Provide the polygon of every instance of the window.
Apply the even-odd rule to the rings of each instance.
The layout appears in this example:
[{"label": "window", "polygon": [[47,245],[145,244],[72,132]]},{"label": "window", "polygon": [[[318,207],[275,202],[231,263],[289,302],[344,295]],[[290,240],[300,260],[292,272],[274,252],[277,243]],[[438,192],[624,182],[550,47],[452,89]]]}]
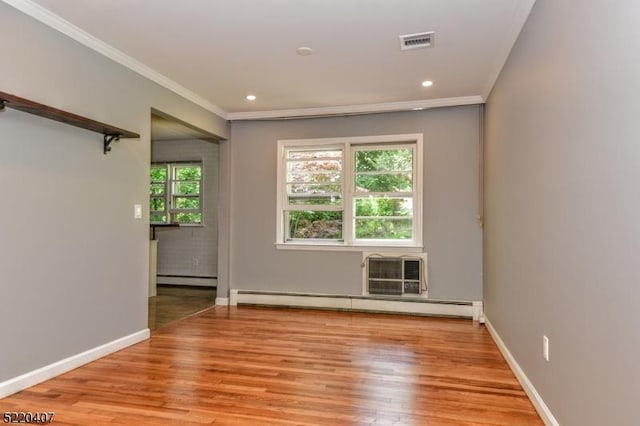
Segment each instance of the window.
[{"label": "window", "polygon": [[386,246],[419,247],[422,243],[421,172],[422,135],[391,135],[387,136],[305,140],[279,140],[277,243],[284,245],[366,246]]},{"label": "window", "polygon": [[150,223],[155,224],[167,224],[171,223],[186,224],[202,224],[202,163],[196,162],[187,163],[152,163],[150,174],[151,181],[150,190]]}]

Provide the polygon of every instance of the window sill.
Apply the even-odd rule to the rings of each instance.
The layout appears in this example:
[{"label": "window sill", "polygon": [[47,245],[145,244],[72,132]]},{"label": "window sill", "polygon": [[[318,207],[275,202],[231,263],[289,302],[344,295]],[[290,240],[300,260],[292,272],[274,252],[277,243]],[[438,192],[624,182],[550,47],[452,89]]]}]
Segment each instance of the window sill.
[{"label": "window sill", "polygon": [[424,246],[406,245],[405,246],[399,245],[342,245],[317,243],[313,244],[291,243],[275,243],[276,248],[279,250],[315,251],[331,251],[354,252],[379,252],[393,254],[420,253],[424,252]]}]

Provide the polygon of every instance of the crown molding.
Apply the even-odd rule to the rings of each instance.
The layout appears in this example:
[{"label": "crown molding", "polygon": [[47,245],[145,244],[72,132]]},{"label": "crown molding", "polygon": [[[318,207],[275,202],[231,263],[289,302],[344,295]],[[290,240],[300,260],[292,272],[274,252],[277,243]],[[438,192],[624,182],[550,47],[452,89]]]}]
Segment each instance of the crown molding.
[{"label": "crown molding", "polygon": [[31,17],[71,38],[89,48],[118,63],[177,94],[199,106],[225,119],[227,115],[226,111],[169,78],[101,40],[95,37],[66,20],[30,0],[0,0]]},{"label": "crown molding", "polygon": [[[250,120],[288,119],[322,117],[378,113],[468,105],[485,103],[486,96],[480,95],[385,103],[356,105],[288,109],[261,111],[233,112],[229,113],[206,99],[123,52],[106,43],[31,0],[0,0],[25,14],[62,33],[83,45],[122,65],[199,106],[229,121]],[[524,6],[518,8],[514,21],[519,22],[526,18],[535,0],[526,0]],[[496,79],[503,64],[499,65],[495,74]],[[512,27],[517,29],[517,24]]]},{"label": "crown molding", "polygon": [[457,106],[477,104],[483,104],[485,101],[481,95],[471,96],[433,99],[413,101],[356,105],[293,109],[228,113],[226,117],[228,121],[283,119],[306,118],[349,115],[390,112]]}]

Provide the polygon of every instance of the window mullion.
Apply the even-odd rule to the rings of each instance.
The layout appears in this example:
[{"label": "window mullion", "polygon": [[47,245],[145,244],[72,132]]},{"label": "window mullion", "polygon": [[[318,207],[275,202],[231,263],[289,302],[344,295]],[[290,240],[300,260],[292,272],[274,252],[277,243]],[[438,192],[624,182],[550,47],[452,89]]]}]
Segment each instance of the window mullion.
[{"label": "window mullion", "polygon": [[165,191],[164,195],[165,197],[165,223],[169,225],[172,221],[170,212],[172,204],[171,190],[172,168],[170,164],[165,165],[166,170]]},{"label": "window mullion", "polygon": [[287,159],[287,149],[279,140],[278,145],[278,151],[277,165],[278,169],[277,184],[277,198],[276,202],[278,210],[277,213],[278,221],[276,225],[276,242],[282,242],[286,241],[286,236],[289,235],[289,225],[286,219],[285,210],[288,204],[287,191],[285,182],[287,181],[288,164]]},{"label": "window mullion", "polygon": [[353,176],[354,176],[353,172],[355,159],[352,156],[352,150],[349,143],[345,143],[343,147],[342,185],[343,195],[343,205],[344,209],[343,214],[343,239],[345,244],[351,244],[354,238],[353,231],[354,222],[353,201]]},{"label": "window mullion", "polygon": [[171,210],[171,213],[199,213],[200,211],[199,209],[195,208],[177,208]]},{"label": "window mullion", "polygon": [[411,198],[415,196],[415,191],[410,192],[353,192],[353,198],[367,198],[371,197],[376,198]]},{"label": "window mullion", "polygon": [[423,173],[422,168],[423,166],[422,161],[422,144],[417,143],[411,147],[413,154],[412,174],[413,182],[412,190],[413,216],[412,220],[413,230],[413,240],[416,241],[422,242],[422,223],[423,219],[422,202],[422,185]]},{"label": "window mullion", "polygon": [[294,204],[284,206],[283,211],[344,211],[343,206],[341,205],[312,205]]}]

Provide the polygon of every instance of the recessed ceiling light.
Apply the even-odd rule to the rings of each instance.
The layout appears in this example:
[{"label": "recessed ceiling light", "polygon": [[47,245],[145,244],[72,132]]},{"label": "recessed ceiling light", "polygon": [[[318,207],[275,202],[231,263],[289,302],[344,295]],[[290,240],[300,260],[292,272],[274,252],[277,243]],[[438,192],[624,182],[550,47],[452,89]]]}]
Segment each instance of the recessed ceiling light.
[{"label": "recessed ceiling light", "polygon": [[256,100],[256,96],[251,94],[249,95],[247,95],[246,98],[247,100],[252,101]]},{"label": "recessed ceiling light", "polygon": [[296,49],[296,53],[300,56],[308,56],[312,55],[313,51],[314,50],[309,47],[300,47]]},{"label": "recessed ceiling light", "polygon": [[429,87],[433,85],[433,82],[429,80],[426,80],[422,82],[422,86],[425,87]]},{"label": "recessed ceiling light", "polygon": [[415,107],[411,109],[414,111],[419,111],[425,109],[422,107]]}]

